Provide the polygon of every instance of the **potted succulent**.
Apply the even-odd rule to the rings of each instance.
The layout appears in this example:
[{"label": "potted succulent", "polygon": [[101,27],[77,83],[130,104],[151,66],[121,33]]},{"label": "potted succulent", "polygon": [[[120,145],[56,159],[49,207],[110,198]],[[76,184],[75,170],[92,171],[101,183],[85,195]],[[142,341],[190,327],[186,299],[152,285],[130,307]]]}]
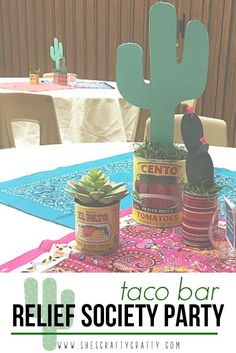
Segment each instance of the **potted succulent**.
[{"label": "potted succulent", "polygon": [[30,69],[29,76],[30,84],[37,85],[39,84],[39,80],[40,70],[39,68],[31,70]]},{"label": "potted succulent", "polygon": [[93,168],[78,181],[70,180],[66,183],[70,187],[64,190],[75,199],[75,204],[76,241],[78,250],[91,255],[101,255],[113,252],[119,247],[119,204],[121,199],[125,197],[128,193],[127,186],[123,183],[117,183],[110,181],[108,177],[99,169]]},{"label": "potted succulent", "polygon": [[221,185],[217,184],[214,179],[214,172],[213,163],[208,151],[209,146],[205,138],[201,121],[197,115],[191,112],[189,112],[183,115],[181,126],[181,131],[183,140],[188,151],[186,161],[186,167],[187,181],[184,192],[183,199],[182,235],[184,243],[187,245],[199,247],[207,247],[211,245],[208,234],[209,225],[213,215],[217,207],[217,192],[221,187]]},{"label": "potted succulent", "polygon": [[161,227],[173,226],[181,224],[181,203],[179,199],[181,192],[179,184],[184,175],[182,160],[179,164],[178,160],[184,157],[183,151],[179,151],[173,144],[174,115],[177,104],[183,100],[192,99],[200,96],[205,88],[207,73],[208,54],[209,48],[207,31],[203,24],[198,21],[192,21],[188,23],[185,33],[185,42],[182,62],[178,63],[176,59],[176,31],[177,23],[175,9],[173,5],[159,1],[151,7],[150,12],[149,30],[150,44],[150,81],[146,82],[143,76],[143,52],[139,45],[132,43],[127,43],[119,46],[117,53],[117,70],[116,74],[118,87],[123,97],[132,104],[151,111],[150,144],[142,144],[135,152],[134,161],[134,192],[133,215],[135,220],[146,225]]}]

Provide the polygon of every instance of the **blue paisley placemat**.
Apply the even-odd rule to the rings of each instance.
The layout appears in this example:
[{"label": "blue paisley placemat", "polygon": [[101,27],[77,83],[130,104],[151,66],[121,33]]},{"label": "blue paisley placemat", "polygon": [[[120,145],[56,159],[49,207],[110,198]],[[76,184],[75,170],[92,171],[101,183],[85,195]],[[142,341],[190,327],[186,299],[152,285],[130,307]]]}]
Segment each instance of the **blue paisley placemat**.
[{"label": "blue paisley placemat", "polygon": [[40,218],[74,229],[74,201],[64,190],[67,180],[72,179],[78,180],[84,174],[93,167],[101,168],[113,181],[120,182],[124,182],[128,185],[129,195],[121,201],[121,209],[130,207],[131,203],[132,183],[132,152],[103,159],[65,167],[60,167],[54,170],[42,172],[22,177],[6,182],[0,183],[0,203],[10,206]]},{"label": "blue paisley placemat", "polygon": [[[129,195],[121,201],[121,209],[130,207],[132,202],[132,185],[133,163],[132,152],[103,159],[67,167],[61,167],[51,171],[42,172],[19,178],[6,182],[0,183],[0,203],[10,206],[40,218],[74,229],[74,200],[64,192],[67,180],[72,179],[80,179],[82,175],[86,173],[90,168],[95,167],[101,168],[113,180],[117,182],[124,182],[128,185]],[[236,183],[236,172],[220,168],[216,168],[215,173],[217,180],[231,186],[221,191],[220,199],[222,202],[224,196],[235,197]]]},{"label": "blue paisley placemat", "polygon": [[77,80],[76,83],[76,87],[80,88],[97,89],[114,89],[114,87],[106,82],[100,81],[83,81]]}]

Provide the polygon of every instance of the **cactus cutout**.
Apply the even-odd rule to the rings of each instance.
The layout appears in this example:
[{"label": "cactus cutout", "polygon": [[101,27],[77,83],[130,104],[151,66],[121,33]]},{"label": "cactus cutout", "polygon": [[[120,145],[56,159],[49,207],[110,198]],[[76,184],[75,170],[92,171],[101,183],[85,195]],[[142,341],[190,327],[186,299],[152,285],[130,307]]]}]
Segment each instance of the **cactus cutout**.
[{"label": "cactus cutout", "polygon": [[61,42],[59,42],[57,38],[54,38],[54,46],[50,46],[50,55],[51,59],[55,62],[55,68],[58,72],[60,68],[60,60],[63,56],[63,46]]},{"label": "cactus cutout", "polygon": [[187,26],[185,34],[185,41],[182,62],[177,64],[176,55],[176,29],[177,27],[175,7],[171,4],[160,2],[153,5],[150,10],[149,21],[150,65],[150,83],[145,83],[143,75],[143,51],[141,47],[134,43],[127,43],[119,46],[117,52],[117,59],[116,78],[119,89],[124,98],[132,104],[151,110],[151,132],[150,141],[153,143],[160,143],[164,145],[171,145],[173,141],[174,114],[177,104],[184,100],[194,99],[200,96],[204,90],[206,82],[208,66],[208,54],[209,50],[208,33],[204,25],[198,21],[190,21]]},{"label": "cactus cutout", "polygon": [[[43,281],[43,289],[42,294],[43,298],[42,303],[43,308],[42,311],[42,318],[46,323],[48,314],[47,315],[48,305],[51,304],[57,304],[57,287],[56,282],[53,278],[48,278]],[[36,279],[30,278],[25,281],[24,285],[25,297],[25,302],[28,304],[38,304],[39,299],[38,296],[39,291],[38,288],[38,283]],[[50,335],[43,335],[43,348],[49,351],[56,349],[57,336],[54,334]],[[74,292],[70,290],[64,290],[61,294],[61,304],[74,304]],[[42,330],[45,333],[53,333],[57,332],[57,327],[50,327],[44,326]],[[70,326],[65,326],[68,328],[72,326],[72,320],[70,320]],[[62,309],[61,313],[62,312],[64,314]]]},{"label": "cactus cutout", "polygon": [[203,127],[200,118],[196,114],[192,114],[186,113],[183,117],[181,123],[181,132],[183,140],[188,151],[186,162],[186,171],[188,182],[190,185],[199,187],[203,186],[209,188],[213,185],[214,179],[214,171],[212,159],[208,153],[209,146],[206,142],[203,131]]}]

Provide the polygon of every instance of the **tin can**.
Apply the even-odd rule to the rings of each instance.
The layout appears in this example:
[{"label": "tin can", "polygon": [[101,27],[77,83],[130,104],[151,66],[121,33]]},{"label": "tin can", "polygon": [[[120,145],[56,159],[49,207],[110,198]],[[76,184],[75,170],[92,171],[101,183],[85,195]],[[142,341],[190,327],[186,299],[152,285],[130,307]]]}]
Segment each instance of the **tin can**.
[{"label": "tin can", "polygon": [[30,83],[30,84],[37,85],[39,84],[39,75],[35,73],[30,73],[29,77]]},{"label": "tin can", "polygon": [[119,246],[119,202],[109,206],[95,207],[85,206],[75,202],[75,219],[76,223],[75,228],[76,237],[77,249],[82,252],[89,255],[93,255],[97,256],[111,253],[117,250]]},{"label": "tin can", "polygon": [[75,87],[76,86],[77,74],[73,73],[67,73],[67,85],[71,87]]},{"label": "tin can", "polygon": [[59,84],[59,76],[60,76],[59,72],[54,72],[53,75],[53,81],[55,84]]},{"label": "tin can", "polygon": [[144,225],[163,228],[176,226],[181,224],[182,218],[182,187],[183,183],[186,179],[185,166],[185,160],[150,160],[134,156],[134,173],[133,177],[134,182],[133,189],[133,207],[132,214],[135,221]]},{"label": "tin can", "polygon": [[59,84],[62,85],[67,85],[67,74],[59,74]]},{"label": "tin can", "polygon": [[207,196],[199,195],[195,194],[191,194],[185,191],[183,198],[183,207],[182,228],[182,232],[183,242],[187,245],[194,247],[202,248],[212,246],[209,238],[209,226],[212,219],[213,215],[216,210],[217,206],[217,198],[215,194]]}]

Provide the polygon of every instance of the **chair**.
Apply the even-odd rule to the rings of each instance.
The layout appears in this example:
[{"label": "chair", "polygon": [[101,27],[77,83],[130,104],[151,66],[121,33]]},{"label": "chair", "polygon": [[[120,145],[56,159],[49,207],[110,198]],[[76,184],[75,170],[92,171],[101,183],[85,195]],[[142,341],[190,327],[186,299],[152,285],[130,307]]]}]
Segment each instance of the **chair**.
[{"label": "chair", "polygon": [[[145,125],[145,121],[147,118],[146,114],[142,114],[142,110],[139,115],[139,118],[134,128],[131,141],[135,141],[136,136],[138,135],[139,140],[141,138],[142,140],[143,132],[144,130],[144,140],[147,140],[145,135],[146,133]],[[181,101],[180,103],[180,106],[184,109],[181,111],[185,111],[187,106],[192,106],[194,111],[195,111],[197,102],[197,99],[192,99],[190,100]],[[146,124],[148,124],[147,121]]]},{"label": "chair", "polygon": [[193,111],[197,110],[196,109],[197,99],[193,99],[189,100],[186,100],[181,102],[180,105],[183,106],[187,107],[189,106],[193,107]]},{"label": "chair", "polygon": [[0,93],[0,148],[4,148],[15,147],[15,143],[13,133],[12,122],[23,121],[38,123],[40,130],[40,145],[61,143],[61,139],[54,105],[52,97],[46,95],[42,95],[26,93]]},{"label": "chair", "polygon": [[[227,125],[225,121],[220,119],[205,117],[199,116],[201,120],[203,126],[204,132],[205,137],[206,135],[207,142],[211,145],[217,146],[221,146],[225,147],[228,146],[227,133]],[[181,122],[183,114],[177,114],[175,115],[174,124],[174,142],[177,143],[183,144],[183,142],[181,134]],[[146,124],[144,138],[145,142],[150,140],[150,119],[151,118],[147,119]]]}]

